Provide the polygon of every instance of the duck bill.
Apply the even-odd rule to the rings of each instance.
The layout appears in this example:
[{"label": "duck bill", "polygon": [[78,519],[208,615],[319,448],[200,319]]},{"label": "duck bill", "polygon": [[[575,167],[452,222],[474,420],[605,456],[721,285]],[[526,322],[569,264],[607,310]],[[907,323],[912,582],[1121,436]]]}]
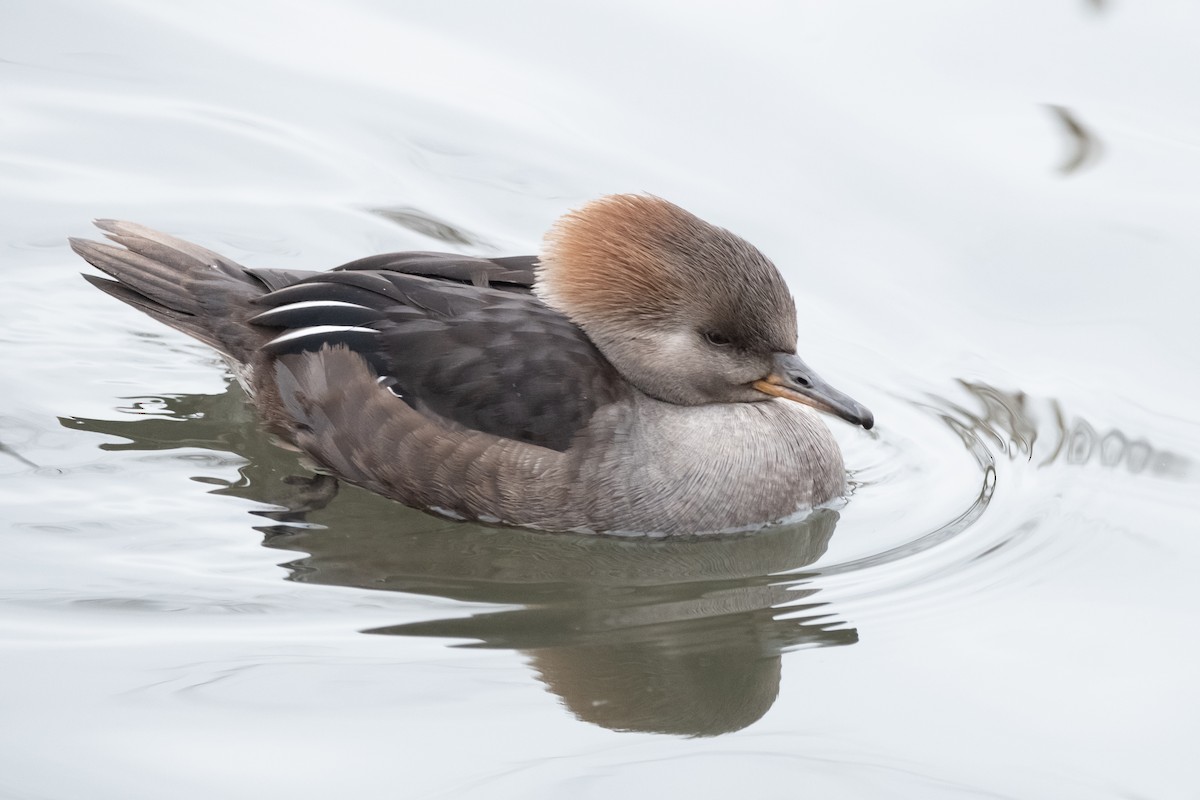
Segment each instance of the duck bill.
[{"label": "duck bill", "polygon": [[750,384],[756,389],[765,394],[798,402],[834,415],[850,423],[869,429],[873,427],[874,419],[870,411],[845,394],[830,386],[813,371],[796,355],[784,353],[776,353],[772,371],[768,376]]}]

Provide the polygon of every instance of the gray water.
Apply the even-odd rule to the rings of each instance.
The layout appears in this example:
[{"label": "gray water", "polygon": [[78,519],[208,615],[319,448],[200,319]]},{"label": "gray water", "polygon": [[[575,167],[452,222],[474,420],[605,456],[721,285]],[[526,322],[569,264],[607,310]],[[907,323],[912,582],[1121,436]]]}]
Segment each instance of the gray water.
[{"label": "gray water", "polygon": [[[43,0],[0,9],[0,377],[0,798],[590,798],[798,796],[828,798],[1195,798],[1200,796],[1197,614],[1200,610],[1200,380],[1196,299],[1200,294],[1200,6],[1189,2],[549,3],[205,2]],[[848,503],[787,528],[705,541],[639,541],[487,529],[433,518],[312,474],[259,430],[243,397],[213,353],[89,288],[64,238],[93,235],[91,217],[128,218],[196,241],[252,266],[324,268],[373,252],[426,248],[485,254],[532,253],[553,218],[592,197],[612,191],[652,191],[751,239],[780,265],[800,304],[801,353],[821,374],[876,412],[872,433],[833,422],[855,485]]]}]

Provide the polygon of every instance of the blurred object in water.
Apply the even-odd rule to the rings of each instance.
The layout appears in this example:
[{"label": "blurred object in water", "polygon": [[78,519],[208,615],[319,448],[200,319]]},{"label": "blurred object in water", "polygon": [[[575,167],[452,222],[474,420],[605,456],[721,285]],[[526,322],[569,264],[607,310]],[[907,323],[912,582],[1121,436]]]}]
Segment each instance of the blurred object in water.
[{"label": "blurred object in water", "polygon": [[1046,106],[1062,124],[1068,135],[1072,152],[1064,163],[1059,166],[1058,171],[1066,176],[1080,170],[1085,164],[1094,163],[1099,159],[1102,152],[1102,146],[1098,138],[1080,122],[1074,112],[1062,106],[1050,104]]},{"label": "blurred object in water", "polygon": [[477,237],[447,222],[433,217],[426,212],[410,207],[397,207],[393,208],[369,208],[370,213],[396,224],[405,229],[450,245],[477,247],[487,246],[484,242]]}]

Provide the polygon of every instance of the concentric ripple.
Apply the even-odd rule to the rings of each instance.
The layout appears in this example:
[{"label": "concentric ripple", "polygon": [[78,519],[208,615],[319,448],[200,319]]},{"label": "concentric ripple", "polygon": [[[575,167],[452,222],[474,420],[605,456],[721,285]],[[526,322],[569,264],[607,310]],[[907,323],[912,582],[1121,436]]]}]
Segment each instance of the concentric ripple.
[{"label": "concentric ripple", "polygon": [[[851,446],[848,461],[869,464],[859,473],[860,483],[839,527],[839,542],[872,542],[872,550],[832,556],[785,576],[792,588],[815,589],[841,613],[899,614],[926,597],[943,604],[988,582],[1017,580],[1046,567],[1073,546],[1083,545],[1041,535],[1044,520],[1053,515],[1062,480],[1071,480],[1070,470],[1108,468],[1173,480],[1190,474],[1190,461],[1116,429],[1102,431],[1087,420],[1071,416],[1057,400],[1036,400],[1019,391],[1005,391],[981,382],[959,381],[961,400],[931,395],[908,403],[909,416],[902,407],[891,408],[892,416],[904,425],[905,435],[885,426],[867,448]],[[909,525],[904,517],[916,498],[919,506],[935,509],[942,519],[932,525]],[[912,435],[923,436],[923,447],[913,446]],[[859,522],[859,510],[870,520]]]}]

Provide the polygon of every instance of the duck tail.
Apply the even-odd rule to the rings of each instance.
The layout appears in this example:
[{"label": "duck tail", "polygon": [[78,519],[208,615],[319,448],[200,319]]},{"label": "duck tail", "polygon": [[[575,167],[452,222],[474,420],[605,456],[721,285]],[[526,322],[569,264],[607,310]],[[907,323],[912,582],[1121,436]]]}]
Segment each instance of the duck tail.
[{"label": "duck tail", "polygon": [[255,311],[253,300],[268,291],[269,287],[251,271],[212,251],[134,223],[112,220],[96,220],[96,224],[114,244],[71,238],[71,248],[89,263],[113,279],[84,274],[88,282],[110,295],[140,310],[157,320],[197,339],[239,362],[246,363],[263,340],[263,334],[246,322]]}]

